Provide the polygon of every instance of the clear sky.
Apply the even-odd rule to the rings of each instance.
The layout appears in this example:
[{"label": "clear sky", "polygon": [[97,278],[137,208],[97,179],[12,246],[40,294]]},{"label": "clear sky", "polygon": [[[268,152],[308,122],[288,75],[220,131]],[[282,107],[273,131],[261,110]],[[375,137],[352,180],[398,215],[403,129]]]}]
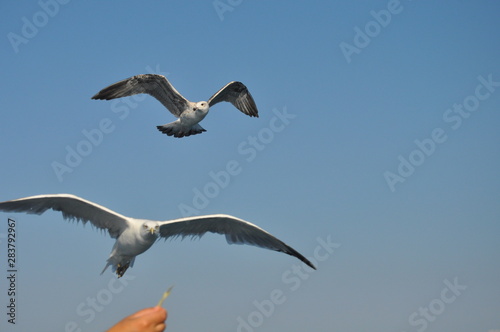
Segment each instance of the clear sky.
[{"label": "clear sky", "polygon": [[[500,330],[500,127],[500,4],[496,1],[245,1],[241,0],[173,1],[97,1],[39,0],[1,2],[1,62],[0,201],[40,194],[72,193],[131,217],[165,220],[192,214],[228,213],[259,225],[317,263],[318,271],[306,270],[296,258],[254,247],[227,245],[223,236],[207,235],[199,240],[157,242],[119,281],[110,271],[99,276],[115,240],[89,226],[64,221],[60,213],[48,212],[41,216],[0,212],[1,331],[101,331],[139,309],[154,305],[168,286],[176,285],[165,304],[169,312],[167,331],[368,331],[372,332],[457,331],[491,332]],[[176,119],[150,96],[107,101],[90,100],[97,91],[116,81],[144,72],[165,74],[179,92],[192,101],[206,100],[230,80],[246,83],[258,106],[260,118],[249,118],[226,103],[214,106],[201,124],[208,132],[179,140],[162,134],[154,127]],[[16,325],[9,324],[7,234],[9,217],[16,222]]]}]

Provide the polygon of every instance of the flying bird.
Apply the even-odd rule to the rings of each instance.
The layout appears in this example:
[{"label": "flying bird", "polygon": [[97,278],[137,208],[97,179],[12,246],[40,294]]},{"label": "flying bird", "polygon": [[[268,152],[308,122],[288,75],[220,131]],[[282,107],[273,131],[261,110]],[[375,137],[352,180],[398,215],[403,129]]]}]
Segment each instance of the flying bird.
[{"label": "flying bird", "polygon": [[51,194],[27,197],[0,203],[0,211],[13,212],[23,212],[39,215],[50,209],[62,212],[63,219],[80,221],[84,224],[89,222],[98,229],[107,230],[110,236],[116,240],[106,264],[101,274],[111,265],[113,271],[119,277],[123,276],[127,269],[133,266],[136,256],[146,252],[159,237],[165,239],[170,238],[201,237],[207,232],[223,234],[229,244],[245,244],[281,252],[296,257],[315,270],[314,265],[306,258],[289,246],[261,228],[247,221],[226,214],[218,214],[183,218],[165,221],[156,221],[126,217],[107,208],[73,195],[67,194]]},{"label": "flying bird", "polygon": [[201,133],[207,131],[198,124],[203,120],[211,107],[220,102],[224,101],[232,104],[243,113],[251,117],[258,117],[258,111],[254,100],[244,83],[233,81],[227,84],[217,92],[207,101],[192,102],[183,97],[172,85],[165,76],[154,74],[143,74],[131,77],[113,84],[103,89],[93,96],[92,99],[101,100],[109,100],[143,93],[151,95],[159,101],[178,119],[173,122],[157,126],[158,130],[167,135],[180,138]]}]

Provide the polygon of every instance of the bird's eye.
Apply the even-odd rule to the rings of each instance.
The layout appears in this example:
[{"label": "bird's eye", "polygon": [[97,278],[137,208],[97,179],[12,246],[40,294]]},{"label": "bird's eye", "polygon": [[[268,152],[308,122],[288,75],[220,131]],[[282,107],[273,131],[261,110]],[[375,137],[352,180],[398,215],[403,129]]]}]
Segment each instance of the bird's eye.
[{"label": "bird's eye", "polygon": [[143,226],[146,230],[148,228],[147,225],[143,225]]},{"label": "bird's eye", "polygon": [[158,224],[157,226],[155,226],[156,229],[160,229],[159,228]]}]

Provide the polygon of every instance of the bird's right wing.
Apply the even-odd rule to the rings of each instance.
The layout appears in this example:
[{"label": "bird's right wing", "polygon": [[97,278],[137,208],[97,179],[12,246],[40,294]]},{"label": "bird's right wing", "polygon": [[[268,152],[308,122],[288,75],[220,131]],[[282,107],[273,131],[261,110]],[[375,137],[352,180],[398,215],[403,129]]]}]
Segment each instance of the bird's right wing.
[{"label": "bird's right wing", "polygon": [[226,235],[226,239],[229,244],[245,244],[259,247],[282,252],[296,257],[315,270],[314,265],[301,254],[289,246],[261,228],[249,222],[229,215],[217,214],[195,217],[184,218],[168,221],[160,222],[160,234],[162,238],[179,237],[183,238],[188,236],[195,237],[200,237],[208,232]]},{"label": "bird's right wing", "polygon": [[163,104],[171,113],[177,117],[179,117],[184,110],[189,107],[189,103],[172,85],[165,76],[154,74],[141,74],[123,80],[113,84],[103,89],[93,96],[92,99],[107,100],[144,93],[151,95]]},{"label": "bird's right wing", "polygon": [[107,230],[112,238],[116,238],[127,227],[129,222],[128,218],[104,207],[76,196],[67,194],[56,194],[52,195],[42,195],[34,196],[8,201],[0,202],[0,211],[13,212],[23,212],[31,214],[36,214],[40,215],[49,209],[62,212],[64,219],[80,221],[84,223],[90,222],[94,226],[100,229]]}]

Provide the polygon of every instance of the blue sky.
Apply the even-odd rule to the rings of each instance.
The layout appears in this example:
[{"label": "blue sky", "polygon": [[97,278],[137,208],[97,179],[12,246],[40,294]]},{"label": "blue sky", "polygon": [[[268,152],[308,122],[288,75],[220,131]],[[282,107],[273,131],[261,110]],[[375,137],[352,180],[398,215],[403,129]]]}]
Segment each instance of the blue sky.
[{"label": "blue sky", "polygon": [[[49,212],[41,216],[0,212],[1,270],[8,277],[6,249],[7,218],[16,220],[17,273],[16,278],[16,325],[7,323],[6,306],[10,298],[2,285],[0,330],[5,331],[102,331],[130,313],[155,304],[169,285],[176,284],[166,304],[169,314],[167,331],[450,331],[463,330],[488,332],[500,330],[499,245],[500,223],[500,130],[500,75],[499,4],[495,1],[296,1],[193,1],[115,2],[44,0],[1,3],[2,103],[0,141],[0,201],[48,193],[72,193],[131,217],[164,220],[182,217],[188,210],[197,214],[226,213],[254,222],[318,263],[318,271],[301,270],[299,261],[283,254],[246,246],[228,246],[222,236],[206,235],[200,240],[160,241],[138,259],[120,282],[109,271],[100,276],[114,241],[90,227],[64,221],[59,213]],[[205,100],[230,80],[242,81],[249,88],[259,108],[259,119],[244,116],[228,104],[217,104],[201,124],[208,132],[179,140],[162,134],[154,127],[175,119],[151,96],[107,101],[90,100],[91,96],[109,84],[134,75],[150,72],[163,73],[188,100]],[[236,164],[238,169],[225,183],[213,180]],[[54,165],[66,165],[58,174]]]}]

